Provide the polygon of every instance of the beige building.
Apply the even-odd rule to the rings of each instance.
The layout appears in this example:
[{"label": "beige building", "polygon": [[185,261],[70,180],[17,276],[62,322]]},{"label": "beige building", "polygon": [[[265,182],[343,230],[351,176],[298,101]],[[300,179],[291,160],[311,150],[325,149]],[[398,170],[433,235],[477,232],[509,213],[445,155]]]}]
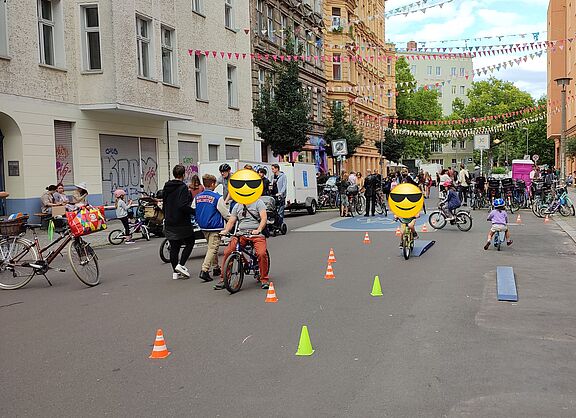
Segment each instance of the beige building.
[{"label": "beige building", "polygon": [[[395,115],[395,75],[393,46],[385,43],[385,19],[374,16],[384,16],[385,5],[383,0],[324,0],[325,20],[331,22],[325,34],[326,54],[333,56],[332,62],[326,66],[326,75],[328,79],[328,100],[344,107],[356,122],[360,122],[364,137],[364,142],[346,162],[344,168],[349,171],[381,170],[381,160],[379,151],[374,144],[383,137],[377,118]],[[358,56],[371,58],[358,60]],[[382,167],[386,166],[382,160]]]},{"label": "beige building", "polygon": [[246,61],[211,60],[204,56],[188,55],[188,49],[249,50],[249,39],[241,29],[249,24],[248,9],[234,2],[217,2],[197,0],[99,0],[92,1],[30,0],[0,2],[0,132],[1,141],[0,186],[12,194],[6,202],[6,212],[38,212],[40,196],[47,185],[61,182],[70,187],[81,182],[87,182],[91,203],[111,202],[113,189],[124,188],[132,198],[137,198],[141,183],[147,191],[156,191],[169,178],[171,167],[180,161],[185,163],[190,173],[196,170],[198,160],[221,160],[232,157],[253,159],[255,155],[251,124],[250,62]]},{"label": "beige building", "polygon": [[[576,4],[562,0],[550,0],[548,10],[548,41],[560,41],[561,43],[554,46],[553,53],[548,53],[547,94],[549,102],[547,117],[547,137],[555,142],[555,166],[560,169],[560,146],[561,124],[561,87],[557,85],[555,79],[567,77],[572,79],[567,89],[567,97],[573,97],[576,91],[575,85],[576,81],[576,56],[573,45],[565,41],[576,33]],[[567,138],[576,137],[576,101],[567,99],[567,129],[566,133]],[[573,173],[576,169],[576,161],[572,158],[566,158],[566,174]]]}]

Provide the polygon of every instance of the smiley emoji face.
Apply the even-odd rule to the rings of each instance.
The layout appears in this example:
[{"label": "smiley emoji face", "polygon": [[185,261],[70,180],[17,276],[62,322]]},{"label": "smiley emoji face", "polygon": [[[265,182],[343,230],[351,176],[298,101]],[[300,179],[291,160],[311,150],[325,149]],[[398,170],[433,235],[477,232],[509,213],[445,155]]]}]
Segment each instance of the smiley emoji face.
[{"label": "smiley emoji face", "polygon": [[263,189],[263,183],[261,178],[255,171],[247,169],[243,169],[234,173],[230,178],[228,188],[231,198],[238,203],[248,205],[256,201],[262,195]]},{"label": "smiley emoji face", "polygon": [[423,206],[423,195],[420,189],[415,185],[408,183],[403,183],[395,187],[390,193],[388,202],[391,210],[395,215],[401,218],[412,218],[417,216],[420,212]]}]

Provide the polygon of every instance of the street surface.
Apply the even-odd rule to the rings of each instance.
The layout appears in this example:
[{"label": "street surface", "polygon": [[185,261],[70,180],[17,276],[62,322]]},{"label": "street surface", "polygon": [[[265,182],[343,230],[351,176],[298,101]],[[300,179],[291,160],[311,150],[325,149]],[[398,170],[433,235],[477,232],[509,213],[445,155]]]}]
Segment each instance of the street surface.
[{"label": "street surface", "polygon": [[[192,279],[172,281],[171,269],[158,258],[159,239],[128,246],[98,248],[101,270],[101,285],[87,289],[69,270],[65,273],[48,272],[54,286],[50,288],[43,278],[36,278],[21,290],[0,292],[0,314],[2,337],[0,344],[0,416],[11,417],[425,417],[576,417],[576,284],[574,280],[576,245],[553,221],[547,224],[522,210],[523,225],[512,225],[513,245],[499,252],[482,250],[487,230],[486,212],[473,211],[474,228],[465,234],[452,225],[420,236],[437,243],[421,257],[404,261],[389,221],[358,218],[348,227],[331,227],[342,219],[334,212],[288,217],[289,233],[284,237],[270,238],[271,273],[279,303],[265,304],[266,293],[247,275],[242,291],[234,295],[212,289],[212,283],[202,283],[197,277],[205,249],[195,249],[188,265]],[[520,300],[516,303],[496,301],[496,266],[513,266]],[[157,329],[162,328],[170,356],[163,360],[148,360]],[[295,357],[302,325],[307,325],[315,353],[309,357]],[[335,281],[324,280],[330,247],[336,252]],[[384,297],[370,297],[374,275],[380,276]],[[371,245],[362,244],[365,230],[370,233]],[[435,205],[435,199],[427,202],[429,212]],[[380,229],[357,225],[385,225]]]}]

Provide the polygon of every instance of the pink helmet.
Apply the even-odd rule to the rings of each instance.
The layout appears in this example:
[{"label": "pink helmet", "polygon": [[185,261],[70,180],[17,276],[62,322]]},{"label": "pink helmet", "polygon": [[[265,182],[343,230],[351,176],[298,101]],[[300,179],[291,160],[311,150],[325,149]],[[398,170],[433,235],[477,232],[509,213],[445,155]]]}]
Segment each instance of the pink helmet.
[{"label": "pink helmet", "polygon": [[442,184],[444,187],[449,187],[453,184],[452,183],[451,181],[447,181]]},{"label": "pink helmet", "polygon": [[114,196],[117,198],[119,198],[126,195],[126,192],[122,189],[118,189],[114,192]]}]

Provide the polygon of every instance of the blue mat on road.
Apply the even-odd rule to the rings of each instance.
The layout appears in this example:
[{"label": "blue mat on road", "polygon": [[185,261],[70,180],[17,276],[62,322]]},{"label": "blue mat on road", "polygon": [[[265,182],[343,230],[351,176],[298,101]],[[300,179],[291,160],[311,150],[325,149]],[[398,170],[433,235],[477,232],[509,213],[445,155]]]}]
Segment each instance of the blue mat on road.
[{"label": "blue mat on road", "polygon": [[497,281],[497,294],[498,300],[503,301],[511,301],[515,302],[519,300],[518,299],[516,284],[513,269],[514,268],[510,267],[498,266],[496,271]]},{"label": "blue mat on road", "polygon": [[[399,225],[399,222],[394,221],[393,214],[389,212],[387,218],[383,215],[377,215],[374,217],[356,216],[351,218],[346,218],[338,220],[330,225],[334,228],[348,230],[356,230],[367,231],[374,230],[394,232]],[[427,223],[428,217],[422,214],[421,217],[416,220],[417,229],[420,230],[421,226]]]},{"label": "blue mat on road", "polygon": [[414,244],[413,253],[414,256],[419,257],[429,250],[435,243],[435,241],[419,240],[415,240]]}]

